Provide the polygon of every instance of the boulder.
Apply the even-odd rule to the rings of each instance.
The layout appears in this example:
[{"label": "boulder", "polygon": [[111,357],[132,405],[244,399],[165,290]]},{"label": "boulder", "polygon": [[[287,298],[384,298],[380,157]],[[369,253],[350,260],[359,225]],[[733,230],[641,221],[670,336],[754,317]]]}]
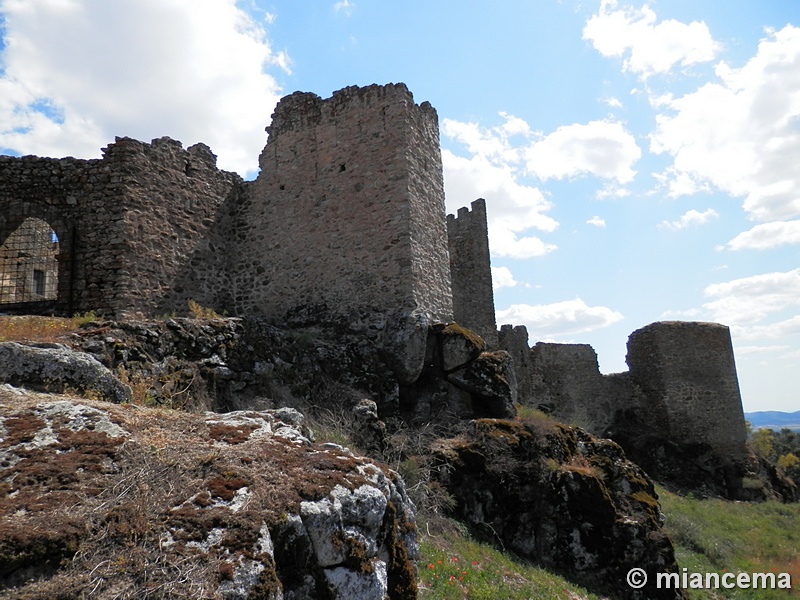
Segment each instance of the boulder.
[{"label": "boulder", "polygon": [[387,323],[381,344],[387,362],[400,385],[410,385],[418,379],[423,369],[426,353],[430,320],[425,314],[419,311],[413,311],[407,314],[403,313],[387,316]]},{"label": "boulder", "polygon": [[306,599],[415,598],[417,545],[414,508],[397,473],[334,445],[312,444],[296,410],[192,414],[26,392],[0,386],[0,596],[25,598],[138,597],[145,591],[154,597],[295,600]]},{"label": "boulder", "polygon": [[446,379],[457,387],[471,394],[473,415],[477,417],[508,418],[513,417],[516,413],[517,388],[514,370],[509,355],[506,351],[497,351],[493,352],[484,352],[464,368],[449,374]]},{"label": "boulder", "polygon": [[451,323],[437,331],[441,360],[441,369],[446,373],[454,371],[465,366],[478,358],[486,348],[484,340],[477,334],[455,323]]},{"label": "boulder", "polygon": [[87,353],[74,351],[64,345],[56,344],[25,345],[14,342],[0,343],[0,382],[6,383],[35,390],[56,392],[73,391],[84,393],[90,392],[102,399],[114,402],[126,402],[131,400],[131,389],[116,378],[111,371]]}]

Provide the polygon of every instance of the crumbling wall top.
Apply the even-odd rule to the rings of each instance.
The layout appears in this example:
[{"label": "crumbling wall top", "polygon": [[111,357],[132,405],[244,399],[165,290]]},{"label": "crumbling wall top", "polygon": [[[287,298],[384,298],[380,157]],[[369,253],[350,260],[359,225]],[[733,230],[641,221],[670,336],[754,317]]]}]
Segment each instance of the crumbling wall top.
[{"label": "crumbling wall top", "polygon": [[[316,94],[298,91],[281,99],[272,115],[272,123],[266,128],[271,140],[285,132],[319,125],[324,120],[323,113],[328,113],[333,116],[351,107],[378,104],[385,104],[395,98],[401,99],[408,107],[415,106],[413,96],[404,83],[382,85],[375,84],[363,87],[350,86],[334,92],[329,99],[323,99]],[[418,109],[424,112],[431,112],[436,115],[435,109],[426,101],[419,105]]]}]

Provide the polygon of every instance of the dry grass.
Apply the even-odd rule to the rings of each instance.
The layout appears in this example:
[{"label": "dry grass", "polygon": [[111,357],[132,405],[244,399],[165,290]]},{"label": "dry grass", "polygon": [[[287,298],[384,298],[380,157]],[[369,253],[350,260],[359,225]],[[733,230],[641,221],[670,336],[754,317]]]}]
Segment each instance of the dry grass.
[{"label": "dry grass", "polygon": [[188,306],[189,312],[194,319],[215,319],[223,317],[212,309],[201,305],[193,299],[188,299]]},{"label": "dry grass", "polygon": [[[277,528],[289,512],[298,514],[300,501],[324,498],[336,484],[352,489],[367,482],[353,469],[365,460],[321,451],[319,446],[298,446],[279,438],[250,438],[249,427],[227,428],[206,421],[203,416],[180,411],[107,404],[83,399],[79,403],[99,408],[132,435],[127,438],[111,438],[95,431],[79,431],[86,439],[73,439],[76,434],[63,427],[57,431],[60,451],[32,449],[4,473],[14,477],[0,487],[0,573],[23,564],[36,564],[38,582],[17,590],[19,599],[90,598],[218,598],[217,587],[230,573],[237,556],[250,556],[263,524]],[[43,424],[34,411],[37,403],[67,398],[58,395],[18,394],[0,389],[0,404],[13,409],[5,420],[6,434],[0,448],[29,440]],[[224,528],[225,536],[219,547],[206,552],[192,550],[192,543],[202,543],[214,528]],[[246,502],[236,513],[216,505],[232,499],[243,487],[248,489]]]},{"label": "dry grass", "polygon": [[94,313],[87,313],[84,315],[80,315],[69,318],[37,316],[8,316],[0,317],[0,342],[10,341],[31,342],[62,342],[65,335],[79,330],[83,325],[96,319]]}]

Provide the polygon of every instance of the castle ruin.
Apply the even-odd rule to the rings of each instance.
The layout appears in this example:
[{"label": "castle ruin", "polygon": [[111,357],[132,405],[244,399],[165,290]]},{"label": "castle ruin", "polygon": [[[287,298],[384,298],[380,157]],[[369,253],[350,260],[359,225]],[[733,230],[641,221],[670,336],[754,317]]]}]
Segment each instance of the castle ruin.
[{"label": "castle ruin", "polygon": [[404,84],[344,88],[327,99],[299,92],[283,98],[275,108],[257,179],[250,182],[216,167],[216,158],[204,143],[185,148],[178,142],[164,137],[148,143],[119,137],[95,160],[0,156],[0,312],[49,312],[65,314],[90,311],[109,316],[183,314],[189,300],[231,315],[256,315],[278,323],[288,318],[318,320],[345,318],[354,329],[369,333],[392,358],[400,385],[411,385],[423,370],[429,325],[454,321],[481,334],[492,348],[504,348],[512,358],[517,381],[515,395],[523,403],[547,407],[559,416],[606,435],[630,416],[665,438],[709,445],[718,455],[739,456],[744,452],[745,430],[728,328],[714,324],[660,323],[635,332],[629,343],[629,374],[600,375],[594,350],[586,345],[536,344],[531,350],[524,327],[495,326],[485,202],[481,199],[446,217],[437,113],[428,102],[417,104]]}]

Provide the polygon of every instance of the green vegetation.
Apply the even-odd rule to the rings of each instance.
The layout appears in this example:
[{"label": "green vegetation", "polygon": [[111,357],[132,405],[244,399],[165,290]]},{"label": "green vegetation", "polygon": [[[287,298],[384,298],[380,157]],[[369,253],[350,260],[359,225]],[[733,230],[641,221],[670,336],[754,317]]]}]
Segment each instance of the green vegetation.
[{"label": "green vegetation", "polygon": [[753,430],[747,422],[749,442],[754,451],[759,455],[775,464],[784,471],[784,473],[800,485],[800,432],[785,428],[779,431],[763,428]]},{"label": "green vegetation", "polygon": [[794,589],[791,593],[786,590],[691,590],[691,599],[744,598],[751,599],[800,598],[800,504],[784,504],[776,502],[753,503],[735,502],[714,499],[698,500],[691,497],[683,497],[658,488],[662,509],[666,517],[666,528],[676,547],[676,555],[679,566],[691,572],[737,572],[790,573]]},{"label": "green vegetation", "polygon": [[421,560],[419,564],[419,598],[434,600],[527,600],[534,598],[581,600],[597,599],[597,596],[541,568],[513,558],[489,545],[476,542],[461,527],[453,522],[451,530],[436,536],[423,535],[421,542]]},{"label": "green vegetation", "polygon": [[[678,564],[690,573],[791,573],[793,591],[756,589],[686,590],[691,600],[711,600],[734,599],[761,600],[800,598],[800,504],[784,504],[776,502],[747,503],[679,496],[657,487],[662,508],[666,516],[666,528],[675,545]],[[443,534],[425,535],[426,526],[421,526],[421,559],[419,563],[420,599],[442,600],[518,599],[541,598],[594,599],[598,597],[556,575],[473,539],[460,524],[451,521]]]}]

